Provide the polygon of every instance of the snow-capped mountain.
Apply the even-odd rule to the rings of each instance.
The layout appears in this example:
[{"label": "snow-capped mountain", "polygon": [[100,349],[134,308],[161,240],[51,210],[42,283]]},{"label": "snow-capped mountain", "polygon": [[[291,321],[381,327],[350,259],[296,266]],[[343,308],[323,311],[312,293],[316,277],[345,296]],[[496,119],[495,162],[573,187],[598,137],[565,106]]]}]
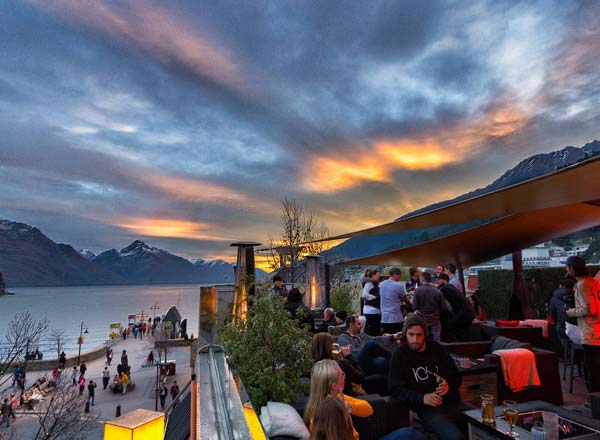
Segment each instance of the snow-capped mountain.
[{"label": "snow-capped mountain", "polygon": [[81,255],[85,258],[89,260],[93,259],[96,255],[95,253],[87,249],[79,249],[78,252]]}]

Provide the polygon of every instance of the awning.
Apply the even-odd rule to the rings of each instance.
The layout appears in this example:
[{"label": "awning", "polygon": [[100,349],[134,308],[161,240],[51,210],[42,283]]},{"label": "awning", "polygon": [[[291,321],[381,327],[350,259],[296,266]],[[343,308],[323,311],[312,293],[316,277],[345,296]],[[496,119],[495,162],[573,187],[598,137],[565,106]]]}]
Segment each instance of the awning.
[{"label": "awning", "polygon": [[[468,267],[565,235],[595,226],[600,225],[600,200],[586,203],[573,203],[562,206],[535,210],[505,217],[464,231],[417,245],[388,252],[342,262],[337,264],[354,265],[371,265],[390,264],[402,266],[409,265],[434,266],[441,263],[454,262],[460,267]],[[593,188],[597,199],[600,188],[600,183],[592,183],[600,179],[600,169],[598,175],[589,175],[590,179],[580,177],[577,184],[564,186],[583,186],[581,193],[585,198],[593,193],[588,189]],[[551,190],[557,192],[562,190],[553,184]],[[530,195],[531,203],[535,207],[535,195]],[[594,165],[599,166],[600,161],[596,161]],[[551,198],[547,197],[546,202],[550,202]],[[591,171],[588,167],[586,173]]]},{"label": "awning", "polygon": [[[335,240],[437,226],[489,218],[504,217],[529,211],[592,201],[600,198],[600,155],[567,167],[517,184],[446,206],[378,226],[366,229],[327,238],[319,241]],[[454,261],[440,257],[437,261]],[[558,234],[563,235],[568,232]]]}]

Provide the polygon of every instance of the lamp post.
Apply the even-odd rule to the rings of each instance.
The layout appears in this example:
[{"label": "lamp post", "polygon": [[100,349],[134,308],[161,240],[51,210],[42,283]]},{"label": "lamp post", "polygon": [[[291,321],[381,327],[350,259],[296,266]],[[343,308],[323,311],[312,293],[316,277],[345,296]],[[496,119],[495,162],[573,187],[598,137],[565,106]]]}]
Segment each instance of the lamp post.
[{"label": "lamp post", "polygon": [[[88,330],[83,321],[81,321],[80,332],[80,334],[78,340],[79,349],[78,352],[78,357],[77,364],[79,367],[80,363],[81,351],[81,346],[83,343],[83,333],[88,334]],[[85,333],[84,330],[84,326],[85,328]]]},{"label": "lamp post", "polygon": [[153,324],[156,317],[156,310],[160,310],[160,308],[157,301],[149,308],[152,310],[153,310]]}]

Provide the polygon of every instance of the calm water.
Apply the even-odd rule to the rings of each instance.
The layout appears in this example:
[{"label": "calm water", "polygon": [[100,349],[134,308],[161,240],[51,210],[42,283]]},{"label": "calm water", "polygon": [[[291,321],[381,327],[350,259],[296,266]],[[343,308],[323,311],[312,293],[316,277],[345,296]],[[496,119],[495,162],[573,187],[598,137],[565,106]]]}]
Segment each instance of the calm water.
[{"label": "calm water", "polygon": [[[4,340],[7,324],[16,313],[29,312],[35,319],[48,318],[50,322],[50,329],[63,330],[66,338],[66,354],[77,353],[78,348],[77,341],[82,320],[89,331],[84,337],[83,352],[102,344],[109,337],[109,323],[119,322],[126,326],[128,314],[139,314],[142,310],[152,318],[154,312],[150,308],[156,301],[161,308],[155,312],[157,316],[165,314],[171,305],[178,305],[182,318],[188,320],[188,332],[197,335],[198,321],[199,291],[201,284],[194,285],[102,286],[60,287],[10,288],[16,295],[0,297],[0,339]],[[39,345],[45,357],[55,357],[49,340],[45,340]]]}]

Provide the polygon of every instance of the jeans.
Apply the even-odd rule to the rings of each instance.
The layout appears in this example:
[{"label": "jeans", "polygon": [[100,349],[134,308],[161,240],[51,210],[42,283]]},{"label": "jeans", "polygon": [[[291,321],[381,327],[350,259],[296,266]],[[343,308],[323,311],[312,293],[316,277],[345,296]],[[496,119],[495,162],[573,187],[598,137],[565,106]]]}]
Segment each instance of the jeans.
[{"label": "jeans", "polygon": [[422,434],[414,429],[409,427],[401,428],[387,434],[378,440],[419,440],[423,438]]},{"label": "jeans", "polygon": [[444,404],[439,407],[425,406],[422,410],[418,412],[418,417],[423,424],[426,431],[433,433],[438,438],[444,440],[461,440],[465,438],[463,434],[456,424],[459,422],[465,422],[462,418],[462,412],[469,409],[473,409],[474,406],[463,401],[461,401],[451,404]]},{"label": "jeans", "polygon": [[95,403],[95,396],[94,394],[90,394],[88,398],[88,402],[90,402],[93,407]]},{"label": "jeans", "polygon": [[600,391],[600,346],[596,346],[583,344],[584,362],[584,370],[587,388],[589,392],[595,392]]},{"label": "jeans", "polygon": [[381,331],[380,327],[381,315],[379,314],[364,314],[367,321],[365,328],[365,333],[372,336],[379,336]]},{"label": "jeans", "polygon": [[441,324],[440,322],[436,322],[429,326],[428,327],[428,331],[431,336],[433,341],[438,342],[442,341],[441,340]]},{"label": "jeans", "polygon": [[2,422],[0,424],[6,423],[5,425],[7,428],[10,427],[10,419],[9,414],[3,414],[2,417]]},{"label": "jeans", "polygon": [[366,375],[376,374],[380,373],[384,374],[388,374],[389,360],[391,357],[391,352],[380,344],[372,340],[368,340],[361,348],[355,356],[357,361]]}]

